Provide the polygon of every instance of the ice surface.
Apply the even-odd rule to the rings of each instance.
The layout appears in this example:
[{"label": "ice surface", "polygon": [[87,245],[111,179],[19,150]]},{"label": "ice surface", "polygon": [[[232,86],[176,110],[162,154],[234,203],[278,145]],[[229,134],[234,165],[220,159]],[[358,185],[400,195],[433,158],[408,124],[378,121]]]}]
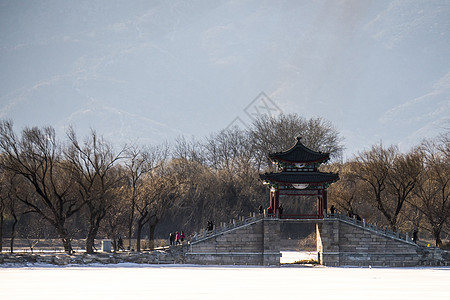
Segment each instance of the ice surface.
[{"label": "ice surface", "polygon": [[225,299],[299,299],[307,297],[314,299],[450,299],[450,267],[402,268],[342,268],[287,266],[279,267],[268,267],[169,265],[148,265],[120,264],[115,266],[61,267],[42,267],[0,268],[0,299],[56,299],[60,300],[73,299]]},{"label": "ice surface", "polygon": [[283,264],[285,264],[294,263],[300,261],[317,260],[317,252],[303,251],[299,252],[295,251],[283,251],[281,252],[282,256],[279,261]]}]

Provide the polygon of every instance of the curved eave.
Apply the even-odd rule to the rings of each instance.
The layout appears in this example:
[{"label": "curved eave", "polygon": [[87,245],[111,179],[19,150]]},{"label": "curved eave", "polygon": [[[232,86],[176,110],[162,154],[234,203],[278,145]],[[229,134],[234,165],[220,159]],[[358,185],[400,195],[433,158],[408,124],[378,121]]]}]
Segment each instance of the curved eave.
[{"label": "curved eave", "polygon": [[329,160],[329,153],[316,152],[308,148],[301,143],[301,138],[297,138],[297,143],[292,147],[286,151],[278,152],[273,153],[269,154],[269,158],[274,161],[277,161],[289,163],[310,163],[323,162]]},{"label": "curved eave", "polygon": [[281,172],[279,173],[270,173],[260,174],[261,180],[275,183],[288,184],[323,184],[332,183],[339,180],[339,175],[334,173],[309,172],[298,172],[300,173],[292,172]]},{"label": "curved eave", "polygon": [[319,163],[325,162],[329,160],[329,156],[327,156],[327,157],[314,160],[301,160],[303,161],[295,160],[296,161],[284,159],[278,157],[274,157],[271,155],[269,155],[269,158],[273,161],[277,161],[291,164],[302,163]]}]

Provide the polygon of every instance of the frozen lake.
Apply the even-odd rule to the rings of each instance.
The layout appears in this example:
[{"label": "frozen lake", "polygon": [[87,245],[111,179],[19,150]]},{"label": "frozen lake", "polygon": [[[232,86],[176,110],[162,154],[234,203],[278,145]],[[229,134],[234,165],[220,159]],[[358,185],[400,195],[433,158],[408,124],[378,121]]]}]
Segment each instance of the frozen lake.
[{"label": "frozen lake", "polygon": [[293,263],[300,261],[317,260],[318,254],[317,256],[317,252],[304,251],[300,252],[294,251],[283,251],[281,252],[282,256],[280,259],[280,263],[282,264],[286,264]]},{"label": "frozen lake", "polygon": [[48,266],[12,268],[6,267],[0,268],[0,299],[56,299],[60,300],[75,299],[148,299],[155,297],[155,299],[298,299],[305,297],[318,299],[450,299],[450,267],[398,268],[338,268],[293,266],[271,267],[237,267],[178,265],[143,265],[121,264],[112,266],[64,267],[52,267]]}]

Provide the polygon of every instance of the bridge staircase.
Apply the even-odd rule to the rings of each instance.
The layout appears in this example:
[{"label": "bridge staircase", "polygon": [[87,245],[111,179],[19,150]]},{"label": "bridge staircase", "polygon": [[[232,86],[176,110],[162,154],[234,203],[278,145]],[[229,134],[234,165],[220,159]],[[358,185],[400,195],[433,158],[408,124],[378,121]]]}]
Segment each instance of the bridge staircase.
[{"label": "bridge staircase", "polygon": [[252,265],[279,265],[281,256],[279,248],[280,234],[280,224],[276,218],[270,218],[263,215],[252,214],[251,216],[246,218],[242,217],[238,220],[233,220],[227,224],[223,223],[211,230],[205,230],[192,236],[190,243],[190,247],[186,255],[186,262],[191,263],[201,264]]},{"label": "bridge staircase", "polygon": [[261,214],[252,213],[252,215],[248,217],[243,216],[236,220],[235,218],[228,223],[224,222],[216,226],[215,224],[213,230],[209,230],[205,229],[198,233],[193,234],[190,239],[190,244],[197,244],[216,237],[222,235],[238,230],[244,227],[249,226],[261,221],[265,215]]}]

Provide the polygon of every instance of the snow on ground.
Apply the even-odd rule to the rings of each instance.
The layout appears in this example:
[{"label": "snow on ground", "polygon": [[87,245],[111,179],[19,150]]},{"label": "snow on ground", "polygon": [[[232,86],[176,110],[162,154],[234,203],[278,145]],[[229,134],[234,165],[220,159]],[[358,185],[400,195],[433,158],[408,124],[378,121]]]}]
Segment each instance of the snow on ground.
[{"label": "snow on ground", "polygon": [[318,257],[317,252],[301,251],[302,252],[292,251],[281,251],[282,256],[280,259],[280,263],[285,264],[294,263],[300,261],[317,260]]},{"label": "snow on ground", "polygon": [[118,265],[77,267],[77,266],[64,267],[36,266],[19,268],[13,267],[0,267],[0,299],[56,299],[60,300],[81,299],[209,299],[298,299],[309,297],[313,299],[409,299],[450,299],[450,267],[398,268],[342,268],[291,266],[271,267],[168,265],[144,265],[120,264]]}]

